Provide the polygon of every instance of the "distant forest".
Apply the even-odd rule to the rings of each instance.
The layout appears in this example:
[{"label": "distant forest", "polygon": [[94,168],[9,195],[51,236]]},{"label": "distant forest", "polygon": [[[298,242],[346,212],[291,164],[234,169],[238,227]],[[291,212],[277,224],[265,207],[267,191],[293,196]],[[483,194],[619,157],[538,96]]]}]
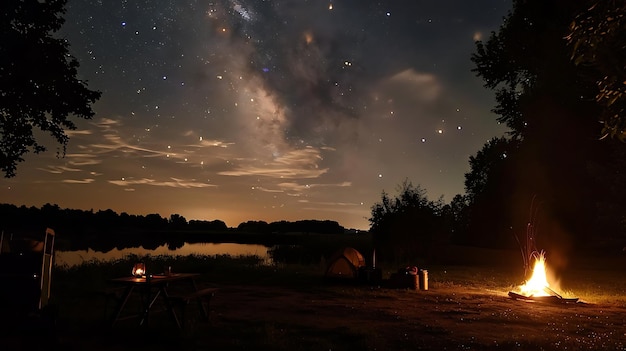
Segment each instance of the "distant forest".
[{"label": "distant forest", "polygon": [[58,249],[67,250],[91,249],[104,252],[115,248],[134,247],[155,248],[165,244],[172,248],[182,247],[185,242],[229,242],[252,243],[271,245],[284,242],[287,234],[295,233],[304,234],[338,234],[355,233],[355,230],[347,230],[335,221],[321,220],[280,221],[268,223],[264,221],[249,221],[241,223],[235,228],[229,228],[222,220],[188,220],[180,214],[173,214],[168,218],[161,217],[159,214],[133,215],[123,212],[119,214],[110,209],[97,211],[89,210],[63,209],[58,206],[48,203],[39,208],[33,206],[29,207],[10,204],[0,204],[0,230],[6,234],[43,231],[47,227],[54,229],[57,236]]}]

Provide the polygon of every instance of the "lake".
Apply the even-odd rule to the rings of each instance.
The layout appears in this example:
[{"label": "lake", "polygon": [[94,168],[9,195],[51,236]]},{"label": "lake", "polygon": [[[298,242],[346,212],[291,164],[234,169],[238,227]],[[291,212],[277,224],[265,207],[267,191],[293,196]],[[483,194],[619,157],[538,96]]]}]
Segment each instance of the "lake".
[{"label": "lake", "polygon": [[254,255],[263,258],[267,263],[271,263],[271,258],[268,253],[269,248],[263,245],[251,244],[225,243],[186,243],[181,247],[173,250],[169,249],[167,245],[163,245],[155,249],[133,248],[116,249],[106,252],[102,252],[91,250],[65,251],[55,251],[55,264],[58,266],[66,266],[71,267],[94,260],[101,261],[109,261],[121,259],[130,255],[146,256],[144,255],[159,256],[186,256],[191,254],[212,256],[221,255],[229,255],[233,257]]}]

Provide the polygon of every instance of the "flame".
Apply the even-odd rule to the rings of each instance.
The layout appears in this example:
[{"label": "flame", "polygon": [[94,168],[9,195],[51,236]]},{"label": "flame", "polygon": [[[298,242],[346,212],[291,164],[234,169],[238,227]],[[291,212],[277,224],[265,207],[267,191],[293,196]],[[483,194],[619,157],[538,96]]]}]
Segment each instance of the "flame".
[{"label": "flame", "polygon": [[531,278],[522,285],[519,288],[522,294],[526,296],[551,296],[547,291],[551,291],[550,286],[547,280],[546,271],[545,256],[543,252],[535,256],[535,264],[534,264]]},{"label": "flame", "polygon": [[143,263],[138,263],[134,265],[132,270],[131,273],[133,276],[140,277],[144,276],[146,273],[145,264]]}]

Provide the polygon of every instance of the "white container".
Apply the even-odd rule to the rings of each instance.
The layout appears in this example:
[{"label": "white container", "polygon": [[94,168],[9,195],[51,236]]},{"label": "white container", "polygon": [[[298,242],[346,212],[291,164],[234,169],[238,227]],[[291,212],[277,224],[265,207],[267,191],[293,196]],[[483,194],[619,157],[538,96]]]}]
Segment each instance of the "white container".
[{"label": "white container", "polygon": [[420,290],[428,290],[428,271],[426,270],[420,270],[419,273],[419,284]]}]

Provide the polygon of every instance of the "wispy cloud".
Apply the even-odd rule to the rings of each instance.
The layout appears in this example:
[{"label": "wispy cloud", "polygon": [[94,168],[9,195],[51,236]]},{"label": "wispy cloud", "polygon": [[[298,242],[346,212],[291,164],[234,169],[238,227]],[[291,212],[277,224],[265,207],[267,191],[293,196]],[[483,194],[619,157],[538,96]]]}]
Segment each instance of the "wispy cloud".
[{"label": "wispy cloud", "polygon": [[89,130],[67,130],[64,132],[68,135],[67,136],[71,138],[76,136],[83,135],[91,135],[93,131]]},{"label": "wispy cloud", "polygon": [[42,171],[54,174],[61,174],[65,172],[79,172],[82,170],[78,168],[74,168],[63,166],[46,166],[48,167],[38,168],[38,169]]},{"label": "wispy cloud", "polygon": [[305,147],[307,148],[293,150],[274,158],[270,161],[262,165],[252,164],[246,164],[238,165],[232,170],[219,172],[220,175],[233,176],[264,176],[274,178],[317,178],[326,173],[328,169],[319,167],[319,162],[323,159],[319,150],[312,147]]},{"label": "wispy cloud", "polygon": [[161,187],[184,188],[201,188],[216,187],[216,185],[199,182],[194,179],[186,180],[187,179],[170,178],[170,181],[164,181],[145,178],[140,179],[133,179],[111,180],[108,181],[109,183],[120,186],[127,187],[131,185],[147,185]]},{"label": "wispy cloud", "polygon": [[301,184],[293,182],[286,182],[277,184],[277,186],[284,190],[287,190],[297,192],[301,192],[312,189],[317,188],[342,187],[349,187],[353,184],[350,182],[334,183],[324,184],[326,183],[310,184]]},{"label": "wispy cloud", "polygon": [[66,179],[61,181],[62,183],[73,184],[90,184],[94,182],[96,180],[91,178],[89,179],[84,179],[80,180],[76,179]]}]

